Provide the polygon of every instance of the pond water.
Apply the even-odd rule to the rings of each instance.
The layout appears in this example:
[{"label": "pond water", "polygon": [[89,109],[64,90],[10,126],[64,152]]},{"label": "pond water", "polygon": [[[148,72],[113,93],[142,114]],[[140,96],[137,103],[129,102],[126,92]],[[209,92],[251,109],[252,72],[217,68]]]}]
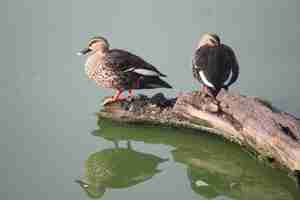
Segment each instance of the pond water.
[{"label": "pond water", "polygon": [[94,114],[101,108],[100,103],[104,96],[111,95],[112,91],[96,87],[93,82],[88,81],[84,73],[84,58],[76,56],[76,52],[85,46],[89,37],[96,35],[106,36],[113,47],[126,49],[141,56],[156,66],[168,76],[166,80],[173,86],[174,90],[137,91],[147,95],[159,91],[174,97],[178,92],[196,90],[200,84],[191,77],[191,55],[202,32],[218,32],[223,42],[233,47],[236,52],[241,68],[240,80],[231,88],[247,95],[257,96],[267,99],[279,108],[300,116],[299,73],[300,53],[299,0],[268,2],[256,0],[245,2],[234,0],[221,2],[216,0],[204,1],[193,0],[179,1],[138,0],[126,1],[117,0],[107,1],[37,1],[1,0],[0,5],[1,42],[0,105],[0,159],[0,200],[63,199],[88,199],[96,197],[108,200],[123,199],[260,199],[298,199],[299,194],[293,181],[283,172],[258,162],[240,148],[217,137],[204,134],[196,135],[190,131],[157,127],[130,126],[98,121]]},{"label": "pond water", "polygon": [[262,199],[266,200],[285,199],[298,199],[300,192],[295,186],[295,182],[288,178],[284,172],[273,168],[255,160],[252,154],[246,151],[242,151],[239,146],[226,141],[216,136],[189,130],[150,126],[132,125],[115,123],[99,118],[97,129],[90,133],[111,145],[107,147],[100,147],[88,155],[84,164],[84,169],[81,178],[76,181],[86,195],[92,198],[119,199],[129,199],[133,198],[140,199],[156,198],[173,199],[193,199],[197,197],[201,199]]}]

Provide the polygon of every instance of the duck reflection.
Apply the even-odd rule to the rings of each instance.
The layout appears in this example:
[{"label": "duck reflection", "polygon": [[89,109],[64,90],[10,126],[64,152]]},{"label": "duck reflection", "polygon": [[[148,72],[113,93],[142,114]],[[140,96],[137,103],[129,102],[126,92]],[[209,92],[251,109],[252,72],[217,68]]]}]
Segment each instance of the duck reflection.
[{"label": "duck reflection", "polygon": [[251,155],[241,150],[239,146],[223,140],[219,137],[213,135],[196,133],[185,129],[164,128],[155,126],[145,126],[115,123],[108,120],[100,119],[98,120],[99,129],[94,131],[92,134],[117,143],[120,141],[142,141],[149,144],[164,144],[175,148],[170,152],[175,161],[185,165],[188,179],[191,189],[205,199],[216,199],[225,197],[236,199],[273,199],[297,199],[300,193],[295,186],[295,183],[282,171],[263,164],[252,158]]},{"label": "duck reflection", "polygon": [[85,176],[84,180],[75,180],[82,187],[89,197],[94,198],[101,198],[104,194],[107,188],[126,188],[138,184],[147,180],[151,178],[156,174],[161,171],[157,168],[159,164],[167,160],[156,156],[151,154],[143,153],[133,150],[129,141],[128,140],[126,148],[120,147],[115,141],[115,148],[105,149],[99,152],[94,153],[89,156],[85,163]]},{"label": "duck reflection", "polygon": [[292,189],[292,188],[296,189],[292,181],[283,173],[278,170],[262,165],[254,160],[240,158],[241,155],[235,154],[231,155],[229,154],[215,155],[199,150],[196,152],[189,149],[177,149],[171,152],[175,161],[185,164],[187,167],[187,175],[192,190],[196,193],[209,199],[213,199],[219,196],[225,195],[235,199],[262,199],[266,200],[283,199],[297,199],[296,197],[297,191]]}]

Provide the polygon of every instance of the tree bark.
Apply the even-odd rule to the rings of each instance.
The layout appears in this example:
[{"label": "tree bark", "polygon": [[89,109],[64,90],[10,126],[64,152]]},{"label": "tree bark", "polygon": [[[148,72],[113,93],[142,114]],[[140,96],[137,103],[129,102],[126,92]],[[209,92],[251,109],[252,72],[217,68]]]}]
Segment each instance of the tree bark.
[{"label": "tree bark", "polygon": [[298,119],[289,113],[283,112],[275,108],[268,102],[255,97],[241,95],[237,93],[221,90],[217,97],[213,98],[201,92],[190,92],[181,94],[176,98],[170,99],[166,99],[163,94],[159,93],[151,97],[141,96],[134,97],[129,100],[125,100],[108,104],[98,113],[99,117],[112,119],[112,120],[124,122],[160,124],[169,126],[180,127],[186,127],[220,135],[245,147],[250,148],[257,153],[270,161],[278,163],[295,173],[296,177],[299,177],[300,167],[300,123]]}]

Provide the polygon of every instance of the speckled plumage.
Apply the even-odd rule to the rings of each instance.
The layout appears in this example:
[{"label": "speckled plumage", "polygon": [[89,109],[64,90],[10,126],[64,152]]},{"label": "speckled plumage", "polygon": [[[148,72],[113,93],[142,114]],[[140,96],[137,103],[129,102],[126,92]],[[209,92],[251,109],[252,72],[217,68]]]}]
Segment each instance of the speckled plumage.
[{"label": "speckled plumage", "polygon": [[[85,65],[85,69],[86,73],[89,78],[94,80],[100,86],[108,88],[112,88],[121,90],[136,89],[148,89],[164,87],[167,88],[172,88],[169,84],[159,78],[160,76],[165,78],[165,75],[158,71],[156,68],[139,57],[126,51],[118,49],[114,49],[104,52],[96,52],[88,57],[87,61]],[[134,69],[142,69],[152,71],[158,75],[153,76],[149,76],[134,72]]]},{"label": "speckled plumage", "polygon": [[160,72],[152,65],[141,58],[127,51],[119,49],[109,49],[110,46],[108,42],[104,37],[97,36],[90,39],[88,47],[81,50],[77,55],[88,55],[85,65],[85,72],[88,77],[96,82],[98,86],[115,89],[116,93],[113,97],[105,99],[104,104],[124,99],[120,95],[126,90],[128,90],[128,97],[132,96],[132,89],[143,89],[166,88],[172,88],[169,84],[159,77],[167,77]]}]

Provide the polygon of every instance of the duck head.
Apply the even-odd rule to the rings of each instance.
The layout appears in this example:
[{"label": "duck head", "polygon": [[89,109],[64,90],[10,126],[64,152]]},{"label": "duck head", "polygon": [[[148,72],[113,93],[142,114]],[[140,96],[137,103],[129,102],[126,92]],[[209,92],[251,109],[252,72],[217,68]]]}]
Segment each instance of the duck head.
[{"label": "duck head", "polygon": [[76,54],[81,55],[85,55],[92,54],[99,51],[102,52],[104,52],[108,50],[109,48],[109,43],[106,38],[100,36],[96,36],[96,37],[91,38],[88,43],[88,47],[83,49]]},{"label": "duck head", "polygon": [[220,38],[217,34],[213,33],[205,33],[205,35],[204,33],[200,39],[198,46],[198,48],[199,48],[206,45],[209,46],[213,46],[211,47],[218,46],[221,44]]}]

